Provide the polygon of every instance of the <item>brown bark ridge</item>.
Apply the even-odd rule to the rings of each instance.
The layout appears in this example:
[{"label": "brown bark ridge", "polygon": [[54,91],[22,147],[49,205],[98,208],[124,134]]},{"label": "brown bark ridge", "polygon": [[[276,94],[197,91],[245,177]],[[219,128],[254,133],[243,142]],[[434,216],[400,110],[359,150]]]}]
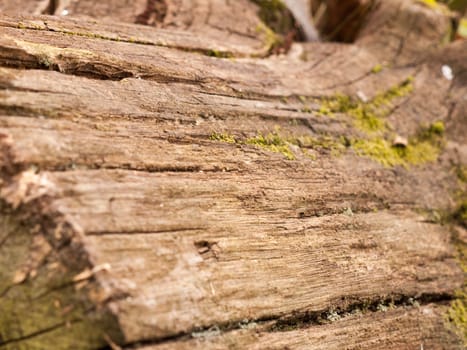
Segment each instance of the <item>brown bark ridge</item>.
[{"label": "brown bark ridge", "polygon": [[[257,33],[249,36],[244,32],[259,25],[258,6],[247,1],[173,1],[162,2],[90,1],[51,2],[25,1],[20,8],[30,14],[14,15],[16,2],[4,1],[0,7],[0,143],[1,206],[0,257],[0,349],[443,349],[463,349],[462,331],[449,322],[450,302],[456,302],[465,278],[452,240],[453,218],[465,189],[467,64],[465,41],[446,42],[452,19],[447,11],[410,1],[374,1],[353,44],[324,43],[294,44],[286,55],[268,55],[272,43]],[[155,26],[132,25],[150,4]],[[69,16],[41,16],[47,6],[55,11],[69,11]],[[101,10],[112,22],[93,19],[101,16]]]}]

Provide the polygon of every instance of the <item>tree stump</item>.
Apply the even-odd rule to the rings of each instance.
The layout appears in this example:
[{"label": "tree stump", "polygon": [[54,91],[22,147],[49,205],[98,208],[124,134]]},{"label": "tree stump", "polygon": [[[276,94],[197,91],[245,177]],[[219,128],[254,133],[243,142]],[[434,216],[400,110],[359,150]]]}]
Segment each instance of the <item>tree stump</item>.
[{"label": "tree stump", "polygon": [[0,6],[0,174],[1,178],[0,285],[0,349],[9,349],[358,349],[463,349],[462,317],[466,235],[465,227],[467,162],[467,43],[461,40],[449,42],[453,15],[442,6],[430,7],[415,1],[374,1],[359,23],[360,29],[354,43],[286,43],[261,20],[258,4],[248,1],[112,1],[16,1],[4,0]]}]

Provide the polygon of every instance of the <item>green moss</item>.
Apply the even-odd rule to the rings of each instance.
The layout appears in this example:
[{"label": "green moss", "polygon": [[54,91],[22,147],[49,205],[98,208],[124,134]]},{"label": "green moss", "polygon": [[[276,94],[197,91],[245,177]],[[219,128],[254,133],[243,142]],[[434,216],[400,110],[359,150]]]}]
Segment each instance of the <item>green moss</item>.
[{"label": "green moss", "polygon": [[456,298],[451,304],[451,306],[448,312],[448,317],[450,321],[455,327],[458,331],[459,335],[461,336],[463,340],[465,345],[467,346],[467,292],[464,291],[456,293]]},{"label": "green moss", "polygon": [[410,139],[407,147],[400,147],[385,139],[380,137],[376,137],[368,139],[354,139],[351,143],[357,154],[367,156],[377,161],[385,166],[393,166],[400,165],[407,167],[410,165],[419,165],[430,162],[436,161],[444,145],[443,133],[444,129],[442,122],[435,122],[427,128],[419,132],[417,136]]},{"label": "green moss", "polygon": [[[464,342],[464,345],[467,349],[467,280],[464,279],[464,283],[461,289],[456,292],[456,298],[452,303],[447,315],[448,319]],[[461,164],[456,167],[456,173],[459,181],[460,191],[457,196],[458,204],[457,208],[450,217],[451,221],[467,228],[467,165]],[[457,250],[457,259],[464,273],[467,274],[467,242],[459,237],[456,231],[454,231],[455,235],[453,241]]]},{"label": "green moss", "polygon": [[[95,284],[90,282],[78,290],[73,282],[73,277],[85,268],[81,264],[73,265],[77,259],[64,266],[56,251],[48,245],[46,238],[34,231],[37,224],[25,223],[24,219],[2,208],[0,219],[2,230],[0,237],[2,241],[0,260],[0,330],[2,349],[48,349],[52,343],[54,349],[81,349],[100,348],[107,345],[104,336],[104,331],[116,342],[121,343],[123,339],[118,329],[117,321],[103,309],[95,310],[96,305],[85,297],[91,292],[96,293]],[[58,234],[66,236],[66,224]],[[25,276],[20,279],[16,278],[19,271],[23,271]],[[73,253],[72,251],[61,251],[60,254]]]},{"label": "green moss", "polygon": [[281,0],[253,0],[259,7],[259,15],[264,25],[268,27],[273,33],[277,33],[279,35],[284,35],[288,33],[295,28],[295,23],[293,17],[290,12],[285,5]]},{"label": "green moss", "polygon": [[466,37],[467,39],[467,18],[462,18],[459,23],[456,34],[460,37],[465,39]]},{"label": "green moss", "polygon": [[465,165],[458,165],[456,169],[457,176],[459,180],[460,181],[467,184],[467,166]]},{"label": "green moss", "polygon": [[315,154],[311,153],[310,152],[308,149],[302,149],[302,153],[308,158],[314,161],[315,159],[316,161],[317,157]]},{"label": "green moss", "polygon": [[346,114],[353,118],[355,126],[360,130],[371,133],[379,131],[385,131],[387,127],[384,119],[390,111],[390,107],[394,99],[408,95],[413,90],[412,77],[409,77],[398,85],[391,88],[385,92],[378,94],[370,102],[365,102],[357,100],[345,95],[339,94],[332,97],[321,100],[321,105],[318,113],[322,115],[332,115],[336,113]]},{"label": "green moss", "polygon": [[206,52],[207,56],[219,58],[226,58],[230,55],[226,55],[225,53],[218,50],[212,49],[211,49]]},{"label": "green moss", "polygon": [[261,22],[257,25],[256,30],[256,32],[263,37],[262,39],[264,44],[264,48],[269,52],[273,51],[275,48],[281,46],[283,42],[283,38],[279,35],[277,34],[267,26],[263,23]]},{"label": "green moss", "polygon": [[383,70],[383,66],[380,64],[378,64],[374,66],[371,71],[374,74],[376,74],[382,71]]},{"label": "green moss", "polygon": [[338,94],[333,97],[323,100],[318,113],[328,116],[332,116],[335,113],[341,113],[346,114],[352,117],[355,125],[358,129],[369,132],[373,132],[385,129],[385,122],[376,114],[375,107],[372,103],[364,103],[360,101],[354,100],[345,95]]},{"label": "green moss", "polygon": [[47,28],[42,21],[27,21],[26,23],[20,22],[18,22],[17,27],[19,29],[39,30],[43,30],[47,29]]},{"label": "green moss", "polygon": [[[266,134],[259,133],[255,136],[243,140],[227,133],[213,133],[209,139],[234,144],[253,145],[275,153],[279,153],[289,160],[297,158],[289,146],[293,145],[300,149],[303,155],[313,160],[317,159],[316,154],[310,153],[309,150],[330,154],[332,156],[339,156],[350,147],[355,150],[358,155],[369,157],[387,167],[398,166],[408,167],[412,165],[421,165],[430,162],[436,161],[444,144],[444,137],[440,135],[442,123],[438,122],[419,132],[417,136],[410,139],[406,147],[394,146],[392,142],[382,137],[372,137],[368,139],[348,139],[342,136],[338,139],[328,136],[315,137],[307,135],[298,136],[294,135],[283,136],[279,129]],[[459,212],[459,218],[466,219],[467,203],[462,212]]]},{"label": "green moss", "polygon": [[369,103],[375,107],[382,107],[386,106],[391,105],[392,101],[397,98],[406,96],[413,91],[413,77],[409,76],[406,79],[396,86],[391,87],[390,89],[385,92],[379,94]]},{"label": "green moss", "polygon": [[332,116],[333,114],[332,110],[327,106],[323,104],[322,104],[319,109],[318,112],[319,115],[326,116]]},{"label": "green moss", "polygon": [[357,154],[367,156],[388,167],[392,166],[401,165],[406,167],[410,165],[420,165],[429,162],[435,161],[438,157],[440,150],[437,146],[428,141],[411,141],[407,147],[400,147],[394,146],[388,141],[382,138],[374,138],[369,140],[361,139],[352,141],[352,147],[356,150]]},{"label": "green moss", "polygon": [[297,137],[291,137],[287,139],[288,142],[297,146],[303,149],[312,149],[320,151],[324,150],[331,151],[335,150],[336,151],[342,151],[346,149],[345,144],[342,139],[337,140],[329,136],[322,136],[318,138],[310,136],[299,136]]},{"label": "green moss", "polygon": [[[456,299],[451,303],[451,307],[448,311],[447,316],[448,321],[453,325],[456,331],[463,341],[466,348],[467,348],[467,283],[464,279],[464,283],[462,288],[456,292]],[[461,267],[466,274],[467,272],[467,243],[459,239],[455,239],[454,243],[457,249],[457,259]]]},{"label": "green moss", "polygon": [[441,121],[436,121],[430,126],[429,130],[432,134],[433,133],[440,135],[444,134],[445,130],[445,126],[443,122]]},{"label": "green moss", "polygon": [[53,66],[52,62],[50,62],[47,56],[38,56],[38,63],[42,66],[46,68],[51,68],[52,64]]},{"label": "green moss", "polygon": [[360,103],[357,103],[353,108],[348,110],[348,114],[355,119],[355,125],[358,129],[369,132],[374,132],[382,130],[386,128],[385,122],[377,115],[372,105]]},{"label": "green moss", "polygon": [[236,143],[237,141],[235,137],[235,136],[225,133],[214,133],[210,135],[210,140],[219,141],[230,143]]},{"label": "green moss", "polygon": [[289,142],[288,142],[279,135],[277,131],[273,133],[270,133],[266,135],[259,134],[255,137],[246,139],[245,142],[247,144],[254,145],[276,153],[280,153],[284,155],[287,159],[291,160],[295,159],[295,155],[292,152],[289,146]]},{"label": "green moss", "polygon": [[302,112],[307,113],[311,113],[312,111],[312,110],[308,103],[309,101],[306,96],[299,95],[298,98],[300,102],[304,105],[301,110]]},{"label": "green moss", "polygon": [[335,156],[340,155],[346,148],[349,144],[345,138],[341,138],[337,140],[329,136],[313,137],[308,135],[298,136],[293,135],[289,136],[282,136],[278,127],[275,131],[265,134],[259,133],[255,136],[243,140],[239,139],[234,136],[227,133],[213,133],[210,137],[211,140],[235,144],[245,145],[253,145],[275,153],[279,153],[289,160],[297,159],[295,155],[292,151],[290,146],[295,146],[300,149],[305,156],[313,160],[316,160],[316,155],[309,152],[310,148],[311,149],[321,152],[325,151],[330,153]]},{"label": "green moss", "polygon": [[466,227],[467,227],[467,199],[465,193],[464,194],[462,197],[463,197],[460,202],[458,208],[455,213],[454,215],[454,219],[455,219],[461,224]]},{"label": "green moss", "polygon": [[233,58],[233,54],[229,52],[225,52],[217,50],[212,49],[206,51],[206,55],[213,57],[220,58]]}]

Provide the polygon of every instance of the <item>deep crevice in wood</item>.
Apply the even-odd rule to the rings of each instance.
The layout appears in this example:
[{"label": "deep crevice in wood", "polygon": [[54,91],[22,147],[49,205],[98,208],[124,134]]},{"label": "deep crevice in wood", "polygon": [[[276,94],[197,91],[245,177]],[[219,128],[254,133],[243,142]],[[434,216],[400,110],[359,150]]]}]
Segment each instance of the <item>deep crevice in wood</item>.
[{"label": "deep crevice in wood", "polygon": [[165,0],[146,0],[146,7],[144,12],[136,16],[135,23],[139,24],[150,25],[156,25],[162,23],[166,15],[167,11],[167,5]]},{"label": "deep crevice in wood", "polygon": [[48,0],[48,3],[46,7],[42,12],[42,14],[47,15],[54,15],[56,11],[59,4],[57,3],[61,0]]},{"label": "deep crevice in wood", "polygon": [[[187,332],[180,333],[166,337],[155,339],[147,339],[132,343],[125,344],[125,349],[137,349],[144,346],[157,345],[186,341],[194,338],[193,334],[201,334],[210,332],[214,329],[221,334],[243,329],[244,322],[253,324],[266,326],[264,331],[269,332],[280,332],[289,331],[295,329],[304,329],[313,326],[325,325],[354,314],[357,312],[384,313],[387,309],[408,308],[418,308],[425,305],[434,304],[446,305],[457,297],[451,294],[440,293],[442,294],[426,294],[409,296],[405,295],[386,296],[385,298],[353,302],[345,308],[333,308],[316,312],[292,313],[292,316],[284,316],[276,315],[264,317],[257,319],[232,321],[224,324],[214,324],[201,328],[195,328]],[[98,350],[110,350],[110,347],[105,347]]]},{"label": "deep crevice in wood", "polygon": [[453,300],[455,296],[451,294],[427,294],[408,296],[404,295],[400,296],[389,296],[379,299],[367,301],[357,301],[344,308],[338,308],[317,312],[299,314],[288,317],[278,319],[276,323],[270,327],[270,331],[281,331],[310,326],[311,325],[320,325],[329,323],[331,316],[341,318],[356,312],[383,312],[384,308],[415,307],[414,305],[425,305],[434,303],[445,304]]}]

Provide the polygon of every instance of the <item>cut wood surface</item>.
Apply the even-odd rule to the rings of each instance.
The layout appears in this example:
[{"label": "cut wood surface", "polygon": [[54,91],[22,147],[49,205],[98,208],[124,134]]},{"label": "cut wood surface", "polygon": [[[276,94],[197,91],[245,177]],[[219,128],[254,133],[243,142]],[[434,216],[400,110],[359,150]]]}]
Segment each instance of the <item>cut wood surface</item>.
[{"label": "cut wood surface", "polygon": [[[465,281],[452,238],[452,218],[465,185],[459,172],[467,163],[467,65],[465,40],[442,44],[451,24],[451,15],[415,2],[394,0],[374,3],[354,43],[294,43],[286,54],[273,55],[269,34],[254,29],[264,25],[253,2],[199,0],[158,2],[90,1],[50,2],[26,1],[21,16],[14,2],[5,1],[0,9],[0,104],[0,174],[1,178],[0,285],[0,348],[15,349],[103,349],[107,347],[137,349],[463,349],[459,332],[448,320],[448,309]],[[442,66],[451,68],[453,79],[443,76]],[[70,16],[45,16],[40,13],[62,14],[65,9]],[[398,136],[406,145],[392,146]]]}]

